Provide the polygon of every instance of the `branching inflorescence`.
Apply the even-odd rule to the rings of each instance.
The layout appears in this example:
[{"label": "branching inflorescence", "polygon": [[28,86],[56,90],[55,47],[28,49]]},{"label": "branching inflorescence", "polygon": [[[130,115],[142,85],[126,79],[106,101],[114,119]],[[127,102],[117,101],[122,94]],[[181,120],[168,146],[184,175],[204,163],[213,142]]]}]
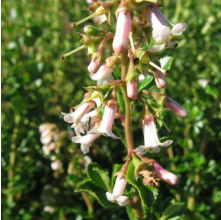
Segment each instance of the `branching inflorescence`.
[{"label": "branching inflorescence", "polygon": [[[162,89],[167,87],[167,81],[166,81],[173,58],[168,56],[162,58],[160,52],[165,49],[177,47],[177,42],[178,38],[186,28],[185,23],[174,24],[169,21],[160,10],[162,6],[162,1],[156,0],[112,0],[104,2],[94,0],[92,6],[88,9],[94,13],[81,21],[71,23],[74,28],[83,22],[97,16],[100,24],[106,21],[110,24],[111,16],[116,17],[116,29],[115,33],[97,28],[88,24],[83,28],[82,41],[83,45],[81,47],[61,56],[63,59],[73,53],[85,48],[89,49],[87,54],[91,54],[91,61],[88,67],[91,79],[97,81],[97,86],[85,87],[87,91],[82,102],[77,106],[72,108],[70,113],[63,113],[64,119],[67,123],[71,123],[76,135],[72,139],[73,142],[81,144],[81,149],[84,154],[89,152],[89,148],[95,139],[99,138],[102,135],[115,139],[120,139],[125,137],[118,137],[112,127],[116,118],[122,120],[122,126],[125,131],[125,136],[128,156],[125,163],[118,171],[115,175],[116,181],[112,191],[109,187],[106,193],[106,199],[119,205],[124,206],[128,205],[134,209],[136,217],[144,217],[144,210],[140,207],[145,207],[145,200],[142,195],[141,184],[149,189],[156,190],[159,186],[159,180],[162,179],[173,185],[178,183],[177,176],[169,172],[160,166],[158,162],[143,156],[147,153],[160,153],[162,147],[166,147],[172,144],[173,140],[160,141],[157,132],[157,121],[162,121],[169,133],[172,133],[163,120],[161,116],[162,111],[170,110],[178,116],[183,119],[188,116],[188,112],[170,97],[164,93],[159,93],[151,91],[151,86],[154,80],[157,88]],[[132,120],[133,108],[139,101],[143,106],[143,112],[140,116],[140,123],[143,131],[144,139],[144,145],[138,147],[134,143],[132,129]],[[112,42],[112,56],[106,57],[105,49],[110,42]],[[116,70],[121,70],[121,77],[114,74]],[[133,193],[128,192],[134,187]],[[133,199],[138,195],[139,199]]]}]

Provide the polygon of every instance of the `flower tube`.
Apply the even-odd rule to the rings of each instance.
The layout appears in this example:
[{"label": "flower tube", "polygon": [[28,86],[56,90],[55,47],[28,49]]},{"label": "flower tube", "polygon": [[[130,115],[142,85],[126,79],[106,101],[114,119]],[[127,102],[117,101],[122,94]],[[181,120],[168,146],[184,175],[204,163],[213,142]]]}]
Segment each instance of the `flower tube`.
[{"label": "flower tube", "polygon": [[179,117],[182,119],[186,119],[184,118],[188,117],[188,111],[177,103],[177,102],[172,99],[173,98],[167,97],[167,101],[164,102],[164,105],[172,111]]},{"label": "flower tube", "polygon": [[85,136],[76,136],[72,137],[72,139],[71,140],[76,143],[80,143],[81,145],[81,149],[84,154],[85,154],[89,152],[89,147],[95,139],[96,139],[102,134],[88,134],[90,133],[86,134]]},{"label": "flower tube", "polygon": [[126,11],[122,9],[120,9],[117,13],[117,22],[116,31],[113,43],[113,50],[119,55],[126,51],[127,48],[129,44],[129,35],[131,28],[132,19],[132,15],[131,11]]},{"label": "flower tube", "polygon": [[104,114],[100,125],[98,129],[94,129],[88,133],[94,134],[98,133],[99,134],[103,134],[104,136],[108,136],[113,138],[114,139],[122,139],[118,137],[112,132],[112,128],[116,113],[117,113],[118,107],[117,105],[112,103],[113,104],[107,105],[105,107]]},{"label": "flower tube", "polygon": [[161,71],[157,70],[153,72],[154,78],[155,76],[155,81],[158,88],[165,88],[167,85],[166,77]]},{"label": "flower tube", "polygon": [[134,150],[137,153],[142,155],[148,152],[153,153],[159,153],[160,151],[160,147],[166,147],[170,145],[173,141],[172,140],[168,140],[162,143],[159,141],[157,133],[155,119],[153,116],[147,115],[144,118],[141,123],[143,131],[144,137],[144,146],[140,146]]},{"label": "flower tube", "polygon": [[126,178],[122,177],[119,176],[121,175],[118,175],[114,186],[113,193],[107,192],[106,193],[107,199],[111,202],[116,202],[121,206],[125,206],[129,203],[128,198],[127,196],[123,196],[123,193],[127,184],[127,182]]},{"label": "flower tube", "polygon": [[153,164],[153,171],[162,179],[168,183],[172,185],[176,185],[178,182],[178,177],[174,174],[166,170],[162,167],[155,161],[151,164]]}]

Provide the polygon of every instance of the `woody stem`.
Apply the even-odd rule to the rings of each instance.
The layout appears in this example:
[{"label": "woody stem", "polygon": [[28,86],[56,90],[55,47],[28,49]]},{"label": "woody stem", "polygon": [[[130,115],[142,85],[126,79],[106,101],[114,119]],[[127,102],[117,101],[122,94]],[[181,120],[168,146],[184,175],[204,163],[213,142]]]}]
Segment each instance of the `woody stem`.
[{"label": "woody stem", "polygon": [[[128,98],[126,88],[126,81],[125,81],[127,73],[128,67],[128,61],[127,52],[126,52],[122,54],[121,59],[121,74],[122,86],[120,86],[125,104],[125,133],[126,143],[128,154],[129,156],[134,149],[134,144],[132,128],[132,100]],[[135,205],[132,206],[136,218],[142,218],[143,216],[143,212],[139,195],[136,195],[135,198],[137,198],[133,202]]]}]

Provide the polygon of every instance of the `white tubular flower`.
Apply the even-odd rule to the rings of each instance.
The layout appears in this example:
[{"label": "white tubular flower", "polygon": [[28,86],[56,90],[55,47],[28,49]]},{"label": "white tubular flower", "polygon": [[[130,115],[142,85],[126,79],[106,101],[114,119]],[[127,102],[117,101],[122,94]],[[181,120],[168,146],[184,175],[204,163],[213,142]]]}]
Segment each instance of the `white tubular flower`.
[{"label": "white tubular flower", "polygon": [[111,73],[107,78],[104,78],[97,81],[97,86],[99,86],[109,82],[115,79],[114,78]]},{"label": "white tubular flower", "polygon": [[106,63],[105,65],[103,65],[99,68],[98,72],[94,74],[90,74],[90,78],[93,80],[97,80],[101,79],[106,78],[113,72],[113,69],[112,68],[108,68]]},{"label": "white tubular flower", "polygon": [[[147,23],[153,28],[152,32],[152,36],[155,41],[161,45],[155,45],[151,46],[148,50],[150,52],[159,52],[163,50],[164,49],[169,48],[176,47],[177,44],[176,41],[171,41],[171,37],[181,35],[186,28],[186,24],[184,23],[178,23],[174,25],[171,21],[169,21],[159,9],[157,6],[153,5],[151,7],[147,7],[144,11],[143,16]],[[172,31],[171,29],[168,24],[172,25]]]},{"label": "white tubular flower", "polygon": [[113,70],[112,68],[108,68],[107,65],[107,64],[103,65],[102,65],[98,71],[98,72],[94,74],[90,74],[90,78],[93,80],[96,80],[97,82],[97,86],[103,85],[104,84],[112,80],[114,80],[113,76],[110,74],[114,71]]},{"label": "white tubular flower", "polygon": [[152,32],[152,36],[154,40],[158,43],[162,43],[171,33],[171,31],[164,17],[160,11],[157,6],[152,5],[151,7],[147,7],[144,11],[144,18],[147,22],[153,29]]},{"label": "white tubular flower", "polygon": [[142,126],[144,137],[144,146],[139,146],[139,147],[135,149],[135,152],[142,155],[148,152],[153,153],[159,153],[160,151],[160,147],[165,147],[169,146],[173,142],[172,140],[168,140],[162,143],[159,141],[157,133],[156,125],[155,120],[153,116],[146,116],[142,121]]},{"label": "white tubular flower", "polygon": [[80,123],[76,124],[78,125],[73,124],[71,127],[74,128],[77,135],[77,136],[81,136],[81,134],[85,134],[84,133],[89,131],[94,125],[97,122],[101,120],[101,117],[99,117],[98,110],[97,108],[96,110],[94,110],[86,114],[81,118]]},{"label": "white tubular flower", "polygon": [[81,145],[81,149],[84,154],[85,154],[89,152],[89,147],[95,139],[96,139],[102,134],[87,134],[84,136],[78,136],[72,137],[72,139],[71,140],[76,143],[80,143]]},{"label": "white tubular flower", "polygon": [[186,119],[184,118],[188,117],[188,111],[177,103],[176,101],[169,97],[167,97],[167,100],[169,101],[164,102],[164,105],[172,111],[179,117],[182,119]]},{"label": "white tubular flower", "polygon": [[107,199],[111,202],[115,202],[119,204],[121,206],[125,206],[129,203],[128,198],[127,196],[123,196],[123,193],[127,184],[127,180],[123,177],[122,178],[118,175],[114,186],[113,193],[107,192],[106,193]]},{"label": "white tubular flower", "polygon": [[122,139],[113,134],[112,129],[112,128],[116,113],[117,113],[118,107],[117,105],[112,103],[110,106],[106,105],[105,108],[103,117],[100,125],[98,129],[94,129],[88,133],[94,134],[98,133],[99,134],[103,134],[104,136],[108,136],[113,138],[114,139]]},{"label": "white tubular flower", "polygon": [[83,104],[79,107],[73,112],[69,113],[62,113],[64,116],[64,121],[68,123],[74,123],[79,119],[80,119],[96,105],[95,102],[91,101]]}]

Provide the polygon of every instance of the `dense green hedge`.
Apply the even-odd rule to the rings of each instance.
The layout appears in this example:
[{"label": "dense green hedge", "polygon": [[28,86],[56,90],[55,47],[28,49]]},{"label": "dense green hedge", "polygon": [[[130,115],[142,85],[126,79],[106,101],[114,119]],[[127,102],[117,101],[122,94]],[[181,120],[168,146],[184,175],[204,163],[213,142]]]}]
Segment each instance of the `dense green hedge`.
[{"label": "dense green hedge", "polygon": [[[70,22],[79,20],[89,14],[87,3],[79,0],[71,1],[30,1],[24,0],[20,1],[2,1],[2,8],[2,180],[2,219],[9,220],[50,219],[127,219],[125,208],[109,209],[104,209],[90,195],[75,193],[76,183],[85,178],[84,158],[79,149],[79,145],[70,142],[71,132],[68,124],[64,123],[60,111],[69,112],[69,107],[77,105],[81,100],[84,93],[82,86],[95,85],[88,77],[87,66],[90,60],[85,49],[80,52],[64,60],[60,60],[60,55],[80,46],[80,36],[70,26]],[[189,118],[182,120],[165,113],[165,120],[174,132],[172,136],[174,143],[163,155],[169,154],[160,160],[163,166],[177,174],[180,181],[178,185],[171,187],[162,182],[159,193],[158,202],[149,213],[157,212],[162,213],[171,201],[184,202],[186,209],[181,219],[209,219],[213,220],[221,218],[221,192],[220,188],[221,174],[221,114],[220,59],[221,61],[220,34],[221,30],[220,23],[220,4],[218,0],[188,1],[165,0],[163,12],[174,22],[187,22],[187,28],[176,50],[167,50],[166,53],[173,54],[175,59],[168,78],[169,87],[166,92],[170,95],[189,111]],[[125,152],[123,147],[119,148],[119,143],[102,136],[94,145],[89,155],[92,160],[99,163],[103,168],[110,172],[113,164],[117,162],[121,163]],[[52,150],[48,156],[44,154],[40,140],[39,125],[49,123],[53,127],[54,137],[56,141],[56,151]],[[136,146],[142,143],[142,132],[137,123],[134,129]],[[61,169],[55,170],[51,169],[51,163],[55,159],[61,161],[63,165]],[[141,109],[137,109],[133,116],[138,121],[137,113]],[[82,32],[82,24],[76,30]],[[150,213],[149,219],[156,219]],[[154,157],[161,157],[161,154]]]}]

